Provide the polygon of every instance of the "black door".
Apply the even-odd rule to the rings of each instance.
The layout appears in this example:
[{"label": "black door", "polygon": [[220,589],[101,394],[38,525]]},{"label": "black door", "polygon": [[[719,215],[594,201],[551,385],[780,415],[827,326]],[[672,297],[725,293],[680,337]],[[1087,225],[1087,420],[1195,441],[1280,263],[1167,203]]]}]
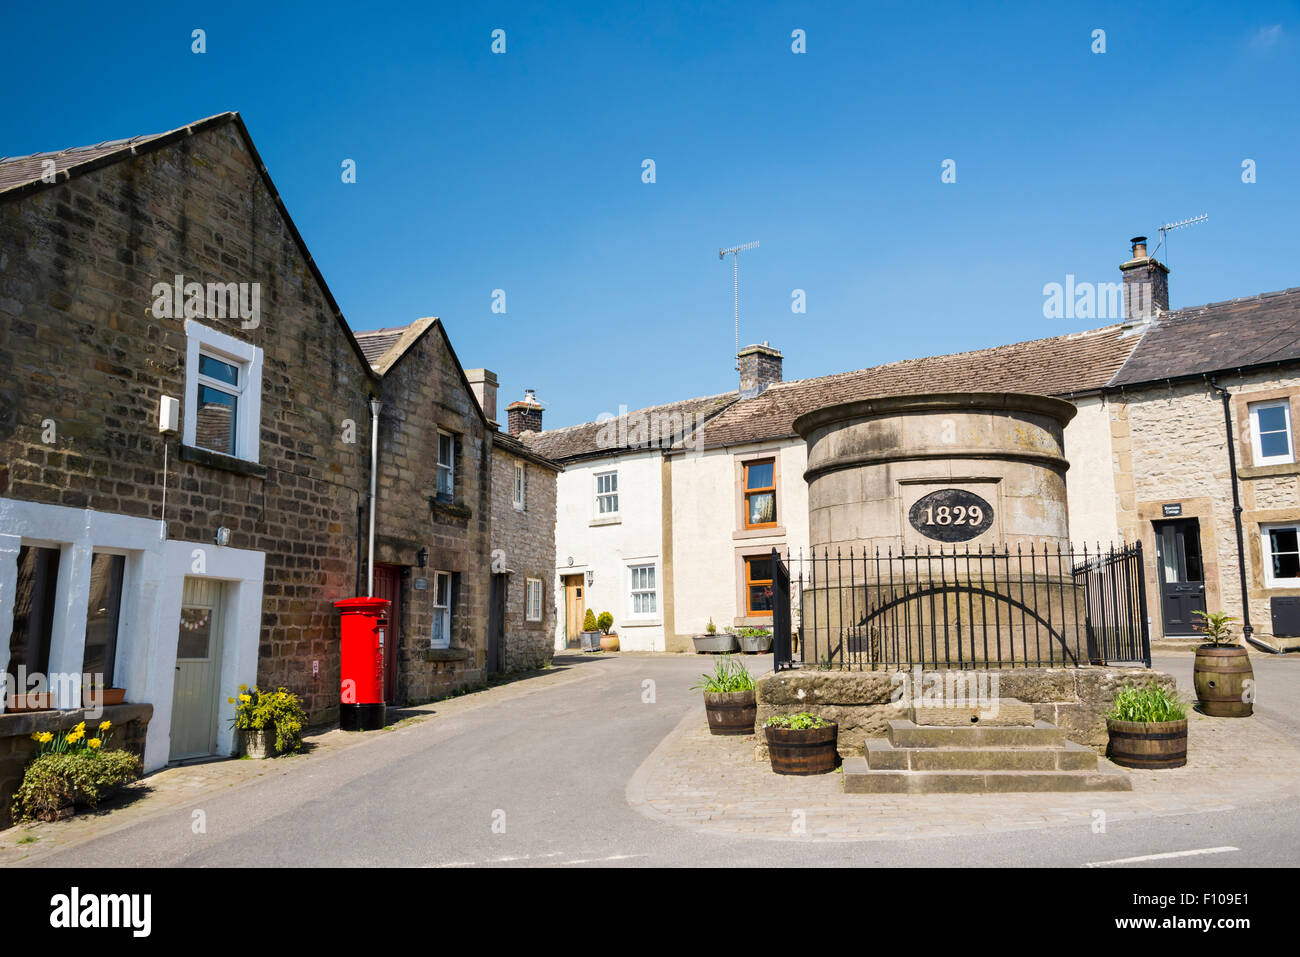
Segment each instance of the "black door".
[{"label": "black door", "polygon": [[492,574],[491,581],[488,627],[487,669],[489,674],[495,674],[504,671],[503,657],[504,653],[505,609],[509,576],[504,574]]},{"label": "black door", "polygon": [[1157,548],[1157,560],[1160,571],[1163,621],[1163,633],[1167,636],[1189,636],[1197,634],[1195,628],[1202,620],[1193,611],[1205,611],[1205,590],[1198,521],[1186,520],[1154,523]]}]

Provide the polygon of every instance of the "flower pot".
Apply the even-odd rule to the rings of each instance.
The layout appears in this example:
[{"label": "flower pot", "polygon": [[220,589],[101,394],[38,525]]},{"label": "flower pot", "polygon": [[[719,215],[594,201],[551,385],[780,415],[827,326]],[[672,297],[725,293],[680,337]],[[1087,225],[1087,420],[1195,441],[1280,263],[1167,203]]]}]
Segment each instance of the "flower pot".
[{"label": "flower pot", "polygon": [[585,652],[594,652],[600,650],[600,632],[596,631],[590,632],[585,631],[581,633],[581,649]]},{"label": "flower pot", "polygon": [[720,633],[719,634],[694,636],[692,640],[697,653],[729,653],[737,650],[736,635]]},{"label": "flower pot", "polygon": [[124,702],[125,690],[118,688],[100,688],[90,689],[83,689],[83,704],[87,706],[97,705],[102,706],[120,705]]},{"label": "flower pot", "polygon": [[795,730],[776,727],[764,727],[765,735],[768,745],[772,770],[777,774],[806,775],[829,773],[835,769],[837,756],[837,724],[831,723],[824,727],[801,730]]},{"label": "flower pot", "polygon": [[704,692],[707,719],[711,733],[715,735],[747,735],[753,733],[756,719],[756,704],[755,691],[751,690],[717,693]]},{"label": "flower pot", "polygon": [[1107,756],[1116,764],[1124,767],[1142,769],[1162,769],[1182,767],[1187,763],[1187,719],[1163,722],[1127,722],[1107,718],[1109,741]]},{"label": "flower pot", "polygon": [[5,713],[11,713],[55,710],[55,694],[50,692],[35,694],[18,694],[14,695],[6,701]]},{"label": "flower pot", "polygon": [[1253,715],[1253,669],[1245,646],[1225,646],[1203,645],[1197,648],[1194,667],[1194,684],[1201,711],[1206,715],[1218,717],[1245,717]]},{"label": "flower pot", "polygon": [[770,632],[765,635],[755,636],[748,636],[742,635],[738,636],[740,651],[744,653],[765,653],[770,652],[772,645],[772,636]]},{"label": "flower pot", "polygon": [[279,753],[276,744],[276,733],[274,727],[265,729],[243,729],[241,733],[242,751],[253,758],[262,759],[275,757]]},{"label": "flower pot", "polygon": [[605,652],[616,652],[620,650],[618,635],[612,632],[602,636],[599,641],[600,649]]}]

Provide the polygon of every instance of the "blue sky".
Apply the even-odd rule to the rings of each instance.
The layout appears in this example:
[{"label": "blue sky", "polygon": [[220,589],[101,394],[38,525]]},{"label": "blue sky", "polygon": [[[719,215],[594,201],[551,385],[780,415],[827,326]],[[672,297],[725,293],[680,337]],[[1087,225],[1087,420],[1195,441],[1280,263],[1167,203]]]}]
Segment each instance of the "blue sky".
[{"label": "blue sky", "polygon": [[[784,352],[787,379],[1101,326],[1107,322],[1043,318],[1044,283],[1115,281],[1131,237],[1206,211],[1210,223],[1172,233],[1166,252],[1174,308],[1300,284],[1300,8],[1296,3],[1208,4],[855,4],[319,4],[67,5],[6,10],[0,56],[0,154],[16,155],[165,130],[223,110],[240,110],[288,207],[350,323],[359,331],[441,315],[464,365],[497,371],[504,403],[535,387],[550,426],[735,387],[731,264],[718,261],[718,247],[759,240],[762,247],[741,257],[741,342],[768,340]],[[206,30],[207,53],[191,53],[192,29]],[[357,183],[341,183],[342,160],[356,160]],[[807,313],[791,312],[792,290],[805,289]],[[506,53],[491,53],[493,29],[506,30]],[[506,291],[506,315],[492,313],[492,290]],[[792,30],[805,30],[807,53],[792,53]],[[941,183],[943,160],[956,162],[956,183]],[[1257,182],[1242,183],[1243,160],[1255,160]],[[1094,29],[1105,30],[1106,53],[1092,53]],[[654,159],[656,183],[641,182],[644,159]]]}]

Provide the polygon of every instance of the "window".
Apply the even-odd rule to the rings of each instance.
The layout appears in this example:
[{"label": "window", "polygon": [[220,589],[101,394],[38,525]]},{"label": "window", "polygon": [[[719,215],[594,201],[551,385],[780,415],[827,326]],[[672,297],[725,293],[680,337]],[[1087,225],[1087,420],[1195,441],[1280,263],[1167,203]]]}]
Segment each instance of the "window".
[{"label": "window", "polygon": [[1253,465],[1265,465],[1287,463],[1294,461],[1292,444],[1289,402],[1285,400],[1255,403],[1248,405],[1253,456]]},{"label": "window", "polygon": [[774,459],[745,463],[745,524],[747,528],[771,526],[776,525],[776,495],[774,477]]},{"label": "window", "polygon": [[1271,587],[1300,587],[1300,526],[1292,525],[1283,526],[1261,526],[1265,559],[1265,576],[1267,585]]},{"label": "window", "polygon": [[86,634],[82,672],[91,676],[91,681],[95,687],[106,688],[113,687],[114,672],[125,564],[125,556],[94,552],[92,560],[87,611]]},{"label": "window", "polygon": [[516,463],[514,469],[514,492],[513,503],[515,508],[522,511],[525,507],[526,479],[525,470],[523,463]]},{"label": "window", "polygon": [[26,678],[35,674],[47,675],[48,670],[60,552],[57,547],[20,546],[10,642],[10,656],[6,671],[13,677],[15,693],[26,694],[31,684]]},{"label": "window", "polygon": [[745,558],[746,614],[752,616],[771,615],[773,610],[772,563],[770,556]]},{"label": "window", "polygon": [[526,621],[538,622],[542,620],[542,581],[535,579],[526,579]]},{"label": "window", "polygon": [[450,647],[452,602],[452,575],[446,572],[435,572],[434,603],[431,637],[431,648],[446,649]]},{"label": "window", "polygon": [[598,516],[614,515],[619,513],[618,478],[617,470],[609,472],[595,474],[597,512]]},{"label": "window", "polygon": [[184,444],[257,463],[259,454],[260,406],[262,350],[245,342],[187,320],[186,400],[185,405]]},{"label": "window", "polygon": [[438,431],[437,489],[438,497],[444,499],[452,499],[454,495],[454,477],[455,437],[449,433]]},{"label": "window", "polygon": [[629,566],[630,584],[631,614],[641,616],[657,615],[656,568],[654,564]]}]

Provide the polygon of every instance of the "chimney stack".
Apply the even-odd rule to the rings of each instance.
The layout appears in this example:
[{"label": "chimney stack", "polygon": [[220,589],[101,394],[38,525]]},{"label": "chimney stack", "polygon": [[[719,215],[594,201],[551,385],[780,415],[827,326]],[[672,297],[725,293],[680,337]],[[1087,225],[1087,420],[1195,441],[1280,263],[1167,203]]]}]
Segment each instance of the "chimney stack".
[{"label": "chimney stack", "polygon": [[525,389],[524,399],[512,403],[506,408],[508,419],[508,433],[512,436],[517,436],[526,431],[542,432],[542,414],[545,408],[535,399],[535,389]]},{"label": "chimney stack", "polygon": [[740,368],[740,397],[744,399],[758,396],[771,385],[782,381],[782,371],[783,355],[765,340],[762,344],[754,344],[743,347],[737,355]]},{"label": "chimney stack", "polygon": [[498,383],[496,375],[488,369],[476,369],[464,370],[474,394],[485,416],[494,427],[498,425],[496,414]]},{"label": "chimney stack", "polygon": [[1169,268],[1149,256],[1147,249],[1147,236],[1138,236],[1131,240],[1131,258],[1120,265],[1123,282],[1123,294],[1125,315],[1123,326],[1126,333],[1141,331],[1152,321],[1169,310],[1168,279]]}]

